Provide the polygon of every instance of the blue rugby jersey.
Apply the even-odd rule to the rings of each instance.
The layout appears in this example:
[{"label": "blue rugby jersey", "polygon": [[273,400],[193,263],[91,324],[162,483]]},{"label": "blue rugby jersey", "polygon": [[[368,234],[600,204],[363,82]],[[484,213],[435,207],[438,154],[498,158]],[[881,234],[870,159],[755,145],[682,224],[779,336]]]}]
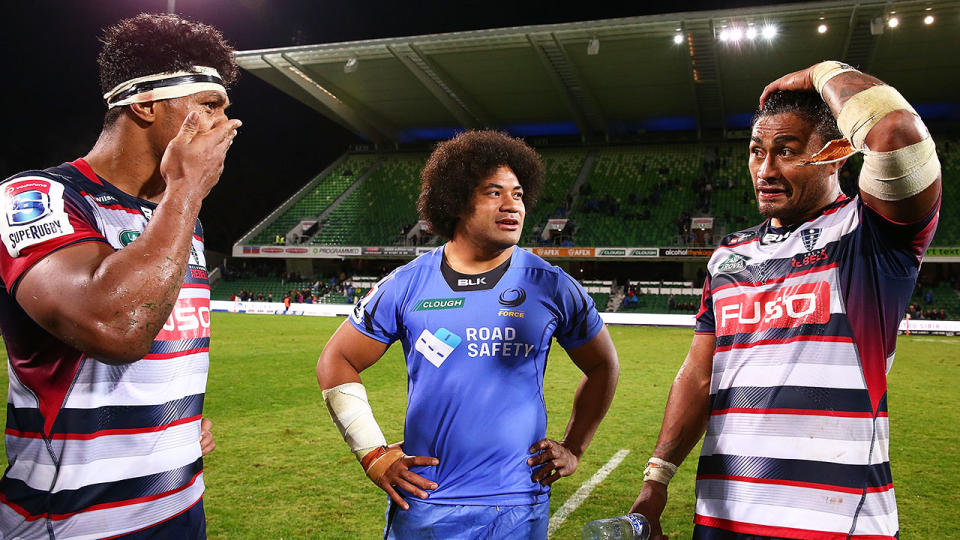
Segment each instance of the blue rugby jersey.
[{"label": "blue rugby jersey", "polygon": [[9,464],[0,483],[0,538],[103,538],[149,529],[153,533],[172,523],[203,533],[204,522],[200,501],[204,488],[199,436],[207,373],[210,330],[209,293],[200,223],[196,224],[188,269],[176,305],[144,359],[125,365],[106,365],[48,334],[25,313],[14,297],[21,277],[30,266],[57,249],[84,242],[103,242],[118,250],[137,239],[157,205],[134,198],[99,178],[82,159],[49,169],[18,174],[0,184],[4,213],[0,218],[0,277],[4,286],[0,292],[0,326],[8,355],[9,386],[5,443]]},{"label": "blue rugby jersey", "polygon": [[414,472],[439,484],[426,502],[444,504],[517,505],[548,501],[550,489],[530,480],[535,469],[527,465],[530,446],[545,437],[547,417],[543,395],[543,377],[553,337],[567,350],[588,343],[602,329],[602,322],[590,296],[569,275],[527,251],[515,247],[509,260],[496,270],[473,276],[455,273],[443,263],[443,246],[397,269],[378,283],[357,305],[350,320],[357,330],[383,343],[402,342],[408,374],[408,405],[405,423],[404,451],[410,455],[438,457],[439,466],[413,468]]},{"label": "blue rugby jersey", "polygon": [[915,285],[922,257],[931,240],[938,221],[938,208],[916,224],[891,223],[858,198],[842,197],[816,217],[789,229],[772,227],[769,222],[725,237],[711,258],[695,332],[716,335],[710,395],[711,410],[697,470],[695,523],[740,534],[792,538],[893,540],[898,537],[898,517],[889,461],[889,426],[886,375],[893,363],[898,326]]}]

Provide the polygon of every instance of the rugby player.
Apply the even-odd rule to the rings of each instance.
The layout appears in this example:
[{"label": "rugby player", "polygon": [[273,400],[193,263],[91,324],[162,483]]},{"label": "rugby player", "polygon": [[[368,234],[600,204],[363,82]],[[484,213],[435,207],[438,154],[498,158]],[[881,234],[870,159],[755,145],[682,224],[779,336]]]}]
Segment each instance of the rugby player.
[{"label": "rugby player", "polygon": [[[523,142],[496,131],[472,131],[438,145],[423,170],[418,210],[432,231],[450,241],[387,275],[363,298],[325,346],[317,366],[318,380],[331,416],[370,479],[388,494],[385,538],[547,538],[550,484],[573,473],[612,400],[619,372],[616,349],[589,295],[567,273],[518,247],[526,209],[532,206],[543,184],[543,167],[538,155]],[[375,420],[359,373],[374,364],[394,341],[402,342],[408,375],[408,401],[403,442],[388,446]],[[554,337],[584,375],[574,397],[571,417],[561,441],[547,438],[543,383],[546,361]]]},{"label": "rugby player", "polygon": [[[895,89],[840,62],[824,62],[775,80],[763,90],[749,145],[749,167],[763,223],[725,237],[711,258],[690,351],[671,388],[658,441],[644,474],[644,485],[631,510],[645,514],[654,524],[654,538],[662,538],[659,524],[672,474],[706,430],[697,471],[694,539],[794,538],[897,539],[898,517],[888,458],[889,436],[885,379],[893,361],[898,325],[914,287],[922,257],[936,229],[941,195],[940,166],[930,134],[914,110]],[[852,150],[864,153],[858,196],[842,195],[836,173]]]},{"label": "rugby player", "polygon": [[232,51],[216,29],[171,15],[142,15],[107,28],[98,62],[107,110],[99,139],[86,156],[55,167],[19,173],[0,184],[4,215],[0,219],[3,247],[0,251],[0,326],[8,355],[10,376],[6,436],[9,465],[0,483],[0,538],[204,538],[202,454],[214,447],[210,434],[200,426],[207,374],[210,316],[202,230],[197,218],[203,199],[220,178],[225,155],[241,122],[226,118],[226,88],[239,74]]}]

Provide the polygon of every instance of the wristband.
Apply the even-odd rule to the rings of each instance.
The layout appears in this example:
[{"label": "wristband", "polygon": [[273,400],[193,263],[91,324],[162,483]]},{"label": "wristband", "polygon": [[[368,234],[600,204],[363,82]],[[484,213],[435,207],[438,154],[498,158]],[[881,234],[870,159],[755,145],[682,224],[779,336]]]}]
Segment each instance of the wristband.
[{"label": "wristband", "polygon": [[676,472],[678,467],[670,462],[654,457],[650,457],[644,471],[644,481],[654,481],[667,486]]},{"label": "wristband", "polygon": [[376,484],[379,485],[379,481],[383,475],[392,464],[404,457],[403,451],[398,448],[388,449],[385,447],[380,447],[372,451],[361,459],[361,465],[369,461],[369,465],[364,467],[366,475]]},{"label": "wristband", "polygon": [[857,70],[846,64],[835,61],[824,61],[814,66],[811,72],[811,82],[818,93],[822,94],[823,88],[828,81],[834,77],[840,74]]}]

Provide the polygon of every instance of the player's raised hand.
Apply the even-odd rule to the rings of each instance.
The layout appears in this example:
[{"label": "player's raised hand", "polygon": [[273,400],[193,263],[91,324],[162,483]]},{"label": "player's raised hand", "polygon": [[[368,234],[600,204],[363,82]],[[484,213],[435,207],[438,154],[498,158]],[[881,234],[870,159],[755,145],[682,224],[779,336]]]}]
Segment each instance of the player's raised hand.
[{"label": "player's raised hand", "polygon": [[205,132],[200,132],[200,114],[192,110],[184,120],[177,135],[169,142],[161,160],[160,172],[166,182],[168,190],[185,190],[203,199],[216,184],[223,170],[226,153],[237,134],[237,129],[243,124],[237,119],[221,121]]},{"label": "player's raised hand", "polygon": [[667,500],[667,486],[656,482],[649,481],[645,482],[641,491],[630,510],[630,513],[639,513],[645,516],[649,520],[651,527],[651,535],[649,540],[667,540],[667,536],[662,534],[662,530],[660,522],[660,518],[665,508]]},{"label": "player's raised hand", "polygon": [[409,470],[412,466],[434,466],[439,464],[439,460],[435,457],[419,456],[409,456],[403,453],[402,441],[388,446],[385,454],[366,468],[367,474],[376,485],[385,491],[394,502],[404,510],[409,510],[409,505],[393,487],[398,487],[411,494],[421,499],[425,499],[429,496],[425,490],[437,490],[437,484]]},{"label": "player's raised hand", "polygon": [[531,478],[534,482],[538,482],[545,486],[552,484],[559,478],[569,476],[576,471],[580,458],[561,443],[550,439],[543,439],[532,446],[528,451],[536,455],[527,460],[527,464],[531,466],[544,465],[535,471]]},{"label": "player's raised hand", "polygon": [[763,107],[767,97],[774,92],[779,91],[816,91],[812,81],[811,75],[814,65],[808,68],[790,73],[781,77],[770,83],[764,88],[759,101],[761,108]]}]

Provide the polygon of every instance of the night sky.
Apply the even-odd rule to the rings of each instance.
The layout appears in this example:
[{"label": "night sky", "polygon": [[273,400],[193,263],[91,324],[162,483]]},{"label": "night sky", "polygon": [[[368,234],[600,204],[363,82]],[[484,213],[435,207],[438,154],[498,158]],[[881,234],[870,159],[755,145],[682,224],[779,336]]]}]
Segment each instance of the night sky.
[{"label": "night sky", "polygon": [[[27,169],[43,169],[84,155],[94,143],[102,125],[104,107],[98,85],[96,61],[101,28],[141,12],[164,12],[168,0],[38,0],[3,3],[3,20],[0,40],[5,57],[0,87],[5,130],[0,161],[0,179]],[[497,2],[468,0],[432,2],[245,0],[176,0],[177,13],[218,27],[237,50],[242,50],[526,25],[569,22],[721,7],[718,2],[630,2],[605,4],[594,2]],[[204,203],[202,214],[208,249],[227,253],[234,242],[303,184],[360,139],[333,122],[245,72],[231,93],[230,115],[245,123],[230,152],[221,181]],[[725,8],[776,3],[744,0],[724,3]]]}]

